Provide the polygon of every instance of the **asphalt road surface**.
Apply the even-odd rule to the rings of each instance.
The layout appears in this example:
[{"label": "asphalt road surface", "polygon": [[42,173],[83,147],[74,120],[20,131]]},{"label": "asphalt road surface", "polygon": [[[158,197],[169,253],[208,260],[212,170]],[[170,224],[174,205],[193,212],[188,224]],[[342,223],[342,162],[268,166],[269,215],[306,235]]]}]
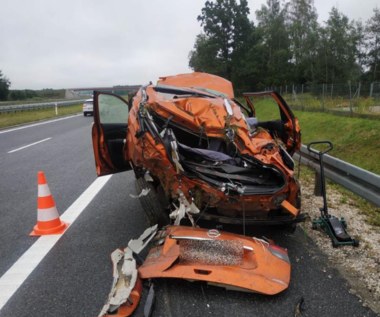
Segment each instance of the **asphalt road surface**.
[{"label": "asphalt road surface", "polygon": [[[130,198],[129,193],[135,194],[133,172],[114,174],[93,196],[69,228],[9,299],[0,306],[0,317],[67,316],[97,316],[106,300],[112,281],[112,268],[109,254],[118,247],[125,247],[130,239],[138,237],[148,225],[138,200]],[[0,298],[8,289],[1,281],[14,266],[18,259],[40,238],[28,236],[36,222],[36,206],[37,192],[36,175],[39,170],[44,171],[59,212],[63,214],[67,209],[80,209],[79,205],[69,208],[96,180],[91,141],[91,117],[75,116],[65,119],[32,126],[25,126],[16,130],[0,130],[0,240]],[[289,289],[274,297],[231,291],[201,283],[178,280],[155,280],[156,301],[153,316],[317,316],[377,316],[374,312],[363,306],[360,300],[349,292],[350,287],[335,269],[329,265],[327,260],[302,230],[298,229],[294,234],[265,232],[266,237],[273,238],[279,245],[288,248],[292,266],[292,277]],[[302,298],[304,302],[301,314],[295,315],[296,307]],[[143,299],[134,316],[143,316]],[[261,235],[262,231],[249,234]],[[241,228],[234,228],[238,233]]]}]

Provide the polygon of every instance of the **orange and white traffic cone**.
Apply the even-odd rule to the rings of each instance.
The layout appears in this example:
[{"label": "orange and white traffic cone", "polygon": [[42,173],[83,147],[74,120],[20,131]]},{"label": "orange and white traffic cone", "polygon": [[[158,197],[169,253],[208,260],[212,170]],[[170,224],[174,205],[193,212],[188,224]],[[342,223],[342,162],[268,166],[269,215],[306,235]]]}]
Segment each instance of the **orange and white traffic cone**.
[{"label": "orange and white traffic cone", "polygon": [[45,176],[44,172],[40,171],[38,173],[38,190],[37,213],[37,224],[35,225],[33,231],[29,234],[32,236],[37,236],[53,234],[59,234],[63,233],[66,229],[68,225],[60,220],[59,216],[53,197],[50,192]]}]

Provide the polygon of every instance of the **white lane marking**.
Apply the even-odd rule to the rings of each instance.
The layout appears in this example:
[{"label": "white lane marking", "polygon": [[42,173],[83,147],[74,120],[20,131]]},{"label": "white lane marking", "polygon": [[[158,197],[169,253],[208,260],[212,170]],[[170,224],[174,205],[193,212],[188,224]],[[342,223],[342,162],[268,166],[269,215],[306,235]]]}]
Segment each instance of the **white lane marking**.
[{"label": "white lane marking", "polygon": [[0,134],[11,132],[15,131],[32,127],[42,125],[59,121],[73,118],[79,116],[83,115],[81,114],[77,114],[75,115],[59,118],[57,119],[40,122],[28,125],[25,125],[18,127],[0,131]]},{"label": "white lane marking", "polygon": [[[63,235],[63,234],[59,235],[51,235],[41,236],[8,270],[0,279],[0,311],[8,301],[52,248]],[[60,217],[62,221],[72,224],[108,181],[112,175],[108,175],[96,179]]]},{"label": "white lane marking", "polygon": [[11,153],[24,149],[37,144],[44,142],[51,139],[51,137],[35,142],[21,147],[7,152],[7,153]]}]

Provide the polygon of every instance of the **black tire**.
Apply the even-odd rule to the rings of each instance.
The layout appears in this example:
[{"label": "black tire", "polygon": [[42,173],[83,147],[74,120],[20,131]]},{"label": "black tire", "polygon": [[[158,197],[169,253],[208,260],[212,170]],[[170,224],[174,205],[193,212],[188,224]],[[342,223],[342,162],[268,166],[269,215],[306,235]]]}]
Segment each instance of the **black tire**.
[{"label": "black tire", "polygon": [[87,115],[86,111],[85,113],[84,111],[83,116],[86,117]]},{"label": "black tire", "polygon": [[283,229],[285,233],[293,234],[296,231],[297,227],[297,223],[293,223],[291,224],[290,224],[283,226]]},{"label": "black tire", "polygon": [[168,214],[165,209],[162,205],[158,195],[156,189],[152,183],[147,181],[142,177],[136,179],[135,183],[137,194],[138,194],[145,188],[149,188],[150,190],[148,194],[139,198],[142,207],[148,219],[149,225],[153,225],[158,224],[159,228],[160,227],[164,226],[170,223],[170,220]]}]

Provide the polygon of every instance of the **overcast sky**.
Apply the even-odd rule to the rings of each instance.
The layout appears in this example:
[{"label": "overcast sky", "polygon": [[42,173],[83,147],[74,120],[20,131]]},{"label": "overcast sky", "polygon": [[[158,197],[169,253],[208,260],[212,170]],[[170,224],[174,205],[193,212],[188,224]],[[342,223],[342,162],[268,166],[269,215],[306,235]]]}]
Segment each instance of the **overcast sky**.
[{"label": "overcast sky", "polygon": [[[201,28],[196,18],[200,13],[205,0],[63,0],[0,0],[0,69],[12,82],[11,89],[69,88],[134,84],[143,84],[151,81],[156,81],[159,76],[188,72],[188,55]],[[377,7],[380,0],[314,0],[320,22],[326,21],[333,5],[351,19],[366,21],[373,13],[373,8]],[[251,13],[251,19],[255,21],[255,12],[266,0],[248,0]]]}]

